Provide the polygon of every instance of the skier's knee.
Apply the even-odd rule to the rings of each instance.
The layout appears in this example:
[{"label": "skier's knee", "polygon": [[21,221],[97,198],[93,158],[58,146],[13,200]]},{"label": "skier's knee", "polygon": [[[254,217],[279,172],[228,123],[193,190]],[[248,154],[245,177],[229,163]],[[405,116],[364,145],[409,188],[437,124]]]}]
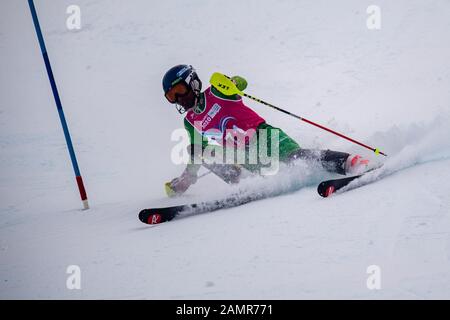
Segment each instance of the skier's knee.
[{"label": "skier's knee", "polygon": [[349,154],[348,153],[329,150],[325,150],[322,154],[321,160],[323,167],[329,171],[345,175],[345,165],[346,161],[349,156]]}]

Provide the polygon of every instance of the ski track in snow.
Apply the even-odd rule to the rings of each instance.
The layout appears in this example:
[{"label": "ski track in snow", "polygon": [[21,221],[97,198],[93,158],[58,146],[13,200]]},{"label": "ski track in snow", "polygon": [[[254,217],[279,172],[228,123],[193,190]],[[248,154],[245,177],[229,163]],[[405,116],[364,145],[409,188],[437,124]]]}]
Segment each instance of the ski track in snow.
[{"label": "ski track in snow", "polygon": [[[82,30],[70,31],[65,28],[67,1],[35,0],[38,14],[92,209],[82,211],[64,139],[26,1],[4,0],[0,12],[0,83],[0,298],[5,299],[143,299],[301,299],[324,298],[374,299],[426,299],[450,297],[450,196],[446,188],[450,175],[450,41],[450,6],[447,0],[377,1],[382,11],[382,30],[370,31],[366,29],[366,5],[357,0],[346,0],[333,5],[326,1],[246,1],[217,10],[215,1],[159,1],[77,0],[82,12]],[[305,164],[281,170],[278,176],[246,179],[238,186],[227,186],[211,174],[201,179],[177,200],[165,198],[163,184],[181,173],[183,168],[170,163],[170,152],[175,143],[170,137],[173,130],[182,127],[182,119],[162,96],[161,77],[168,68],[181,62],[195,65],[204,84],[214,71],[245,76],[250,84],[246,92],[387,152],[385,159],[344,140],[251,101],[245,101],[273,125],[282,128],[305,148],[324,148],[361,154],[384,166],[349,185],[353,190],[325,199],[316,194],[317,182],[331,176]],[[243,196],[255,193],[271,197],[234,208],[182,218],[157,226],[146,226],[136,218],[140,209],[216,199],[235,193]],[[381,267],[381,290],[369,290],[366,285],[368,265]],[[66,283],[70,264],[81,267],[81,290],[67,290]]]}]

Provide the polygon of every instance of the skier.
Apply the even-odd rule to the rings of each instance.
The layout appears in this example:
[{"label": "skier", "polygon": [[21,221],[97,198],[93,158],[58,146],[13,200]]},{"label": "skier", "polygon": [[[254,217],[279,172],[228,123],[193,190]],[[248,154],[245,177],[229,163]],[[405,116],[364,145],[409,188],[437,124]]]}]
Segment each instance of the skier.
[{"label": "skier", "polygon": [[[344,175],[359,173],[367,169],[368,161],[360,156],[347,153],[328,150],[318,150],[304,149],[281,129],[271,126],[259,115],[243,103],[242,98],[238,95],[226,96],[212,86],[201,92],[202,83],[192,65],[177,65],[168,70],[164,76],[162,82],[165,97],[171,104],[175,104],[179,114],[187,113],[184,119],[184,125],[189,134],[190,140],[189,152],[191,156],[191,160],[181,175],[165,184],[166,194],[171,197],[183,194],[192,184],[196,183],[198,170],[203,165],[227,183],[238,183],[243,173],[243,168],[253,173],[258,173],[262,165],[246,164],[208,164],[203,161],[199,164],[193,160],[203,157],[202,150],[213,142],[225,149],[225,130],[248,132],[254,130],[254,135],[248,138],[259,140],[261,130],[267,130],[267,148],[271,151],[271,134],[276,131],[278,135],[279,161],[288,164],[297,159],[311,160],[319,162],[327,171]],[[234,76],[230,78],[240,91],[246,90],[247,81],[239,76]],[[216,133],[213,141],[209,136],[210,131]],[[217,138],[217,133],[222,136]]]}]

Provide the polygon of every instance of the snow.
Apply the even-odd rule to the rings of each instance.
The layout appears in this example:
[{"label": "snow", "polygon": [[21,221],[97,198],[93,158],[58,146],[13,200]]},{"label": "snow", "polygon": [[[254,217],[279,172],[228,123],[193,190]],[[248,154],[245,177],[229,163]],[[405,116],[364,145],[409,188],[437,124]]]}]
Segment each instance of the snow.
[{"label": "snow", "polygon": [[[450,196],[446,188],[450,175],[450,3],[444,0],[376,1],[382,12],[382,29],[369,31],[366,26],[368,1],[346,0],[335,4],[328,1],[234,1],[225,6],[218,1],[77,0],[81,10],[82,30],[66,29],[66,9],[73,1],[35,0],[36,7],[92,209],[83,210],[29,11],[26,1],[1,1],[0,38],[0,297],[26,299],[312,299],[316,298],[371,299],[450,299]],[[269,189],[295,186],[295,192],[230,209],[183,218],[154,227],[146,226],[136,218],[141,208],[207,199],[235,191],[210,174],[200,180],[179,200],[166,199],[162,185],[184,169],[171,163],[169,154],[177,142],[171,141],[171,133],[183,125],[181,116],[164,99],[160,80],[167,69],[178,63],[194,64],[205,85],[214,71],[245,76],[249,83],[248,93],[381,149],[390,156],[385,159],[337,137],[251,101],[245,101],[272,125],[281,127],[304,146],[354,152],[385,162],[379,181],[324,200],[315,192],[316,182],[326,175],[300,167],[268,182],[264,179],[246,180],[240,188]],[[67,267],[75,264],[81,269],[81,291],[66,288]],[[367,289],[367,267],[374,265],[381,267],[381,290]],[[375,173],[365,179],[375,179]]]}]

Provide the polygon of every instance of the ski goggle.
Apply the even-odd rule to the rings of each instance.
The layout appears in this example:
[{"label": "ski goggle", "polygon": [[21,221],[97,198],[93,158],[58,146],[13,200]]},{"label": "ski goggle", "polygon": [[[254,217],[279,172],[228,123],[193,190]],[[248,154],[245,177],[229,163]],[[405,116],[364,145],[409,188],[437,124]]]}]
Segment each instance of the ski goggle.
[{"label": "ski goggle", "polygon": [[167,100],[171,103],[176,103],[178,98],[184,96],[188,94],[189,90],[185,82],[183,81],[176,84],[165,93],[165,96]]}]

